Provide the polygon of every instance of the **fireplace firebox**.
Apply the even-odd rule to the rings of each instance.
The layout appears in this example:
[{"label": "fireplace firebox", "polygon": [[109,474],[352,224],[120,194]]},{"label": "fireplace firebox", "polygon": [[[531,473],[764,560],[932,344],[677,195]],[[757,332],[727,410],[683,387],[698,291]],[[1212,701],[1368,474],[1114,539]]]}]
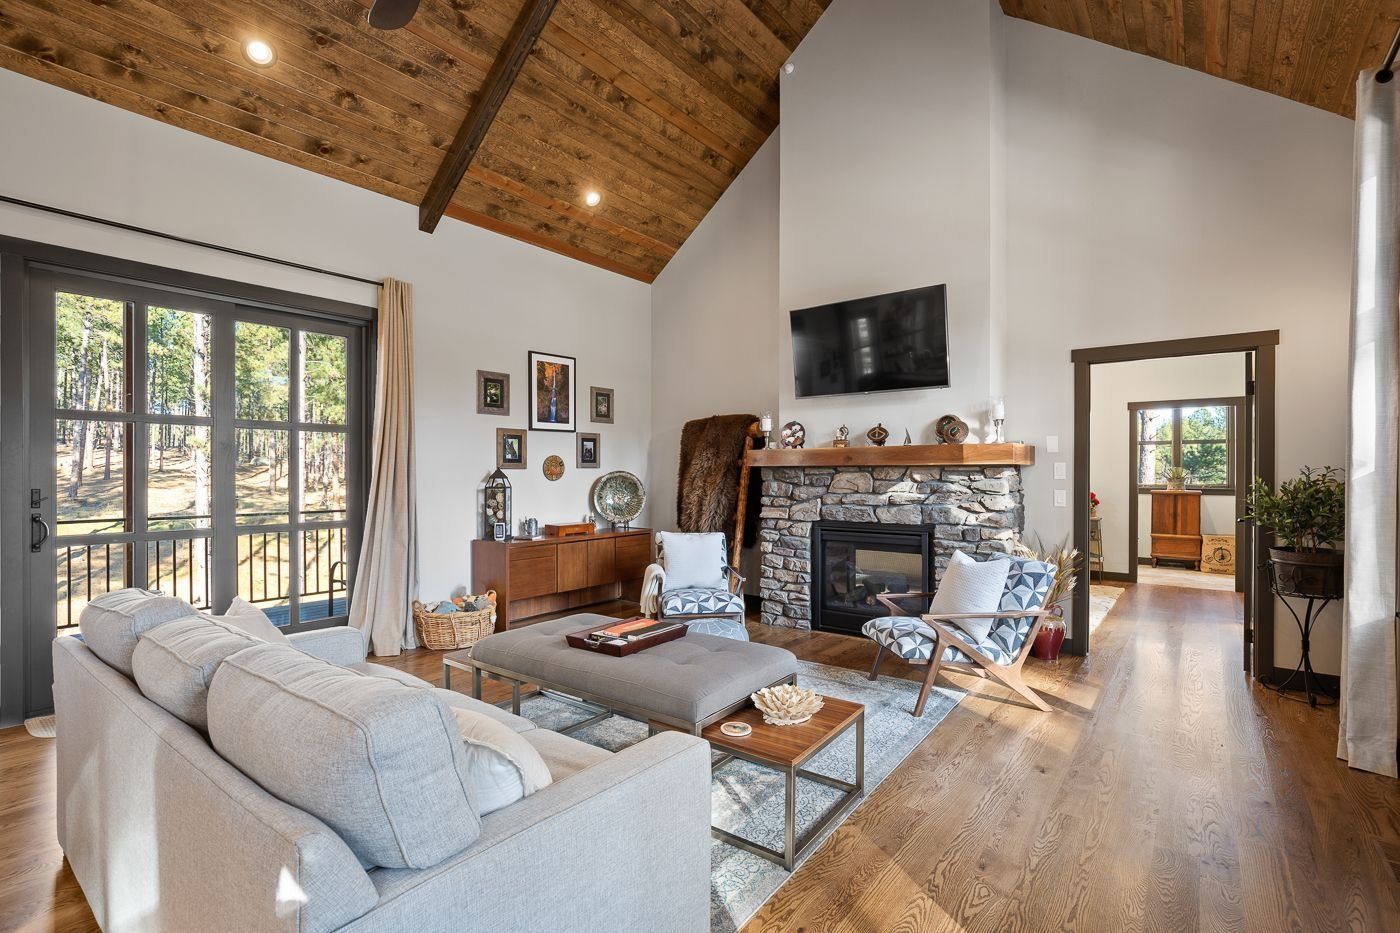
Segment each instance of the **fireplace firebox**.
[{"label": "fireplace firebox", "polygon": [[811,622],[813,629],[860,636],[862,625],[870,619],[889,614],[889,609],[876,599],[880,594],[931,591],[934,580],[932,531],[916,526],[821,521],[812,526],[812,557]]}]

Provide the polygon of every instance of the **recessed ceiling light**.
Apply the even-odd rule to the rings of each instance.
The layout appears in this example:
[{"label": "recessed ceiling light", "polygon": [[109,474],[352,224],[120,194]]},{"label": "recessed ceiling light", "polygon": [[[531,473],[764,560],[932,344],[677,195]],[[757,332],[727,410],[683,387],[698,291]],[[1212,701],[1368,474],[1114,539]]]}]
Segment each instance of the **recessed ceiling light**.
[{"label": "recessed ceiling light", "polygon": [[252,64],[262,67],[271,66],[276,60],[276,52],[269,43],[261,39],[250,39],[243,44],[243,54]]},{"label": "recessed ceiling light", "polygon": [[595,190],[591,190],[585,193],[584,200],[586,205],[590,207],[595,207],[599,205],[601,201],[601,194]]}]

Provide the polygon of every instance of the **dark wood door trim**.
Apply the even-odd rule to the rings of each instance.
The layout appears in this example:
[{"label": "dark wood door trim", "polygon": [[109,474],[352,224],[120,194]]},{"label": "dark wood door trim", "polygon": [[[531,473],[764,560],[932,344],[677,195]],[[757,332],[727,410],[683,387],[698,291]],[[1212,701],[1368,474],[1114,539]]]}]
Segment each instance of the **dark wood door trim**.
[{"label": "dark wood door trim", "polygon": [[[1254,449],[1258,451],[1254,473],[1271,486],[1275,481],[1276,456],[1275,411],[1275,352],[1280,338],[1277,330],[1076,349],[1070,354],[1074,371],[1073,544],[1083,554],[1088,554],[1089,536],[1091,366],[1095,364],[1235,352],[1256,352]],[[1273,667],[1273,640],[1274,600],[1260,574],[1254,574],[1256,624],[1253,649],[1254,671],[1271,671]],[[1070,654],[1087,655],[1089,646],[1090,587],[1078,586],[1073,594],[1070,636],[1063,649]],[[1254,553],[1258,553],[1259,530],[1249,528]]]}]

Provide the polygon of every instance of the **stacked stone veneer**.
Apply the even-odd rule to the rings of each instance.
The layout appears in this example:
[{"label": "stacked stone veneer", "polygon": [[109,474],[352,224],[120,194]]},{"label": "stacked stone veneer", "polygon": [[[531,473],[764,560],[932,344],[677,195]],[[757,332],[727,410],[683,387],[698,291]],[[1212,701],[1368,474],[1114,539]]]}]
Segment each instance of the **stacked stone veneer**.
[{"label": "stacked stone veneer", "polygon": [[805,629],[811,627],[811,531],[815,521],[832,521],[921,527],[934,531],[936,579],[940,577],[955,549],[984,554],[1010,551],[1013,539],[1024,529],[1024,513],[1020,473],[1016,467],[959,467],[931,468],[907,467],[796,467],[763,469],[759,541],[761,568],[762,621],[767,624]]}]

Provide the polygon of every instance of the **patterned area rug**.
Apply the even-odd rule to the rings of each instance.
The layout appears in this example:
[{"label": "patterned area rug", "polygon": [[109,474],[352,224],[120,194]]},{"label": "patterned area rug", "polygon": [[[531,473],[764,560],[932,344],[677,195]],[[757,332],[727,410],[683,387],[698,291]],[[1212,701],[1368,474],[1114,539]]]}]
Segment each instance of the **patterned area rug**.
[{"label": "patterned area rug", "polygon": [[[861,672],[808,662],[799,662],[798,683],[824,694],[862,703],[866,706],[865,780],[867,796],[896,768],[966,694],[941,682],[931,694],[923,718],[911,716],[920,683],[882,676],[873,683]],[[723,828],[772,848],[782,848],[784,780],[780,774],[745,762],[731,760],[713,774],[712,790],[714,821]],[[731,933],[746,921],[791,877],[780,866],[715,839],[712,843],[711,933]],[[616,752],[647,737],[645,725],[615,716],[571,734],[579,739]],[[799,778],[797,818],[799,839],[839,798],[840,792],[821,783]],[[813,758],[807,769],[851,781],[855,774],[854,729]],[[522,713],[540,726],[555,729],[588,717],[577,708],[548,697],[535,697],[522,703]],[[823,839],[847,818],[854,809],[824,829]]]},{"label": "patterned area rug", "polygon": [[1106,617],[1121,596],[1125,592],[1123,587],[1094,584],[1091,587],[1089,620],[1089,629],[1091,634]]}]

